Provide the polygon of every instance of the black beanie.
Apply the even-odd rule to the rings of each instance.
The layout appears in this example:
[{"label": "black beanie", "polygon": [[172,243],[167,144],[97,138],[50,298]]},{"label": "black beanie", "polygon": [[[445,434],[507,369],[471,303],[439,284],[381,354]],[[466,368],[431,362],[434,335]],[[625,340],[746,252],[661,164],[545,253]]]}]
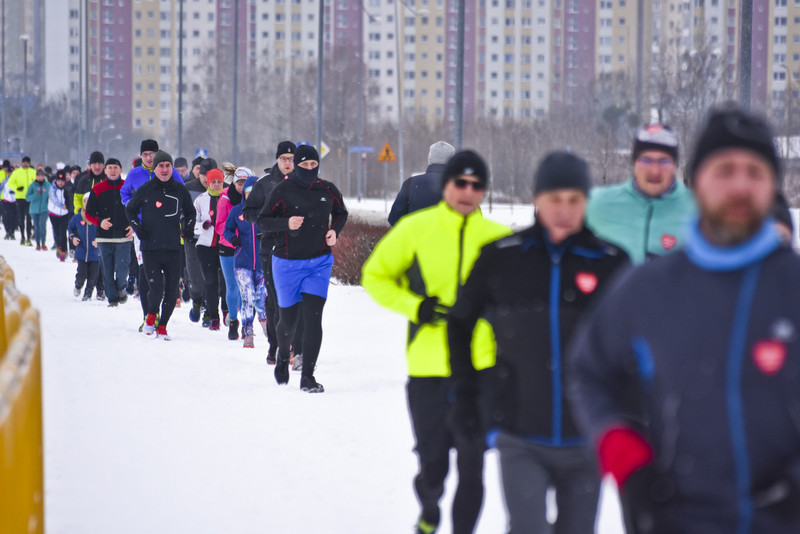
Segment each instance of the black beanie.
[{"label": "black beanie", "polygon": [[111,165],[116,165],[122,168],[122,164],[121,163],[118,159],[114,158],[109,158],[105,163],[106,166]]},{"label": "black beanie", "polygon": [[314,146],[310,145],[301,145],[295,149],[294,160],[295,165],[296,165],[304,161],[313,160],[319,162],[320,158],[318,152]]},{"label": "black beanie", "polygon": [[104,163],[105,163],[105,159],[103,154],[99,151],[95,151],[91,153],[89,160],[89,164]]},{"label": "black beanie", "polygon": [[174,166],[177,167],[183,167],[188,165],[187,159],[183,157],[179,157],[174,160]]},{"label": "black beanie", "polygon": [[695,151],[689,164],[689,174],[690,182],[694,183],[696,171],[701,167],[704,160],[717,151],[732,148],[737,148],[749,150],[762,157],[771,167],[775,175],[776,185],[782,182],[781,163],[774,144],[772,131],[764,119],[748,112],[737,108],[727,108],[712,111],[708,118],[695,143]]},{"label": "black beanie", "polygon": [[22,157],[21,162],[25,162],[29,163],[31,162],[31,158],[28,156],[26,155]]},{"label": "black beanie", "polygon": [[152,139],[146,139],[141,142],[140,149],[140,154],[148,151],[159,152],[159,146],[157,141]]},{"label": "black beanie", "polygon": [[295,144],[291,141],[283,141],[278,144],[276,154],[276,159],[278,159],[281,155],[286,154],[294,154],[297,148]]},{"label": "black beanie", "polygon": [[657,124],[653,124],[639,129],[636,133],[632,150],[632,159],[634,163],[642,152],[648,150],[654,150],[664,152],[670,155],[677,164],[678,158],[678,139],[674,132],[667,126]]},{"label": "black beanie", "polygon": [[172,164],[173,160],[170,154],[164,151],[158,151],[155,155],[153,161],[153,169],[161,162],[167,161]]},{"label": "black beanie", "polygon": [[200,164],[200,174],[206,174],[210,170],[218,167],[216,160],[212,158],[204,158]]},{"label": "black beanie", "polygon": [[198,156],[192,160],[192,170],[195,166],[200,165],[201,165],[204,159],[204,158]]},{"label": "black beanie", "polygon": [[489,181],[489,172],[487,164],[480,155],[471,150],[463,150],[452,156],[447,162],[443,171],[441,187],[444,188],[447,182],[462,175],[470,175],[476,178],[486,187]]},{"label": "black beanie", "polygon": [[533,193],[534,197],[544,192],[562,189],[578,189],[587,196],[591,185],[591,179],[589,167],[586,161],[570,152],[557,151],[549,154],[542,160],[534,174],[533,187]]}]

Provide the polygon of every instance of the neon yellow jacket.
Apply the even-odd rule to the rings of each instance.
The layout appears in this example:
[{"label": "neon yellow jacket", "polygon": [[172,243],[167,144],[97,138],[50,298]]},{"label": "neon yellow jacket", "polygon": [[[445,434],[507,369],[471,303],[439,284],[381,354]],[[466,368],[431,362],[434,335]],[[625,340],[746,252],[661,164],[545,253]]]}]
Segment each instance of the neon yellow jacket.
[{"label": "neon yellow jacket", "polygon": [[9,181],[10,188],[14,190],[16,199],[25,199],[29,185],[35,180],[36,170],[34,167],[30,166],[27,168],[19,167],[12,172]]},{"label": "neon yellow jacket", "polygon": [[[484,218],[479,209],[465,217],[441,203],[405,216],[378,243],[362,269],[362,286],[380,304],[407,317],[409,321],[407,348],[408,375],[417,377],[450,376],[446,323],[442,320],[420,326],[416,324],[419,305],[427,296],[437,296],[441,305],[450,306],[455,303],[458,286],[465,282],[483,246],[512,232],[509,228]],[[474,331],[472,345],[473,362],[476,369],[483,369],[494,365],[495,347],[493,334],[488,323],[480,320]]]}]

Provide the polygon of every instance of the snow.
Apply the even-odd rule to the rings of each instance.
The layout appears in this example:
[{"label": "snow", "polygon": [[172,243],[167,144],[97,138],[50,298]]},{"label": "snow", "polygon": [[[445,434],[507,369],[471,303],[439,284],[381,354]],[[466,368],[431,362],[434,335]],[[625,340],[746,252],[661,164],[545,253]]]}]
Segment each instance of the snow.
[{"label": "snow", "polygon": [[[17,286],[41,313],[43,352],[46,523],[49,534],[172,532],[213,533],[293,532],[410,533],[419,510],[411,487],[417,464],[405,398],[404,319],[377,306],[360,287],[332,285],[323,320],[325,335],[316,375],[327,391],[313,396],[298,391],[299,373],[293,371],[289,386],[278,387],[265,361],[266,339],[258,335],[255,349],[243,349],[240,341],[228,341],[224,331],[211,332],[188,320],[188,306],[178,307],[169,323],[170,342],[150,339],[137,332],[142,318],[139,302],[132,299],[114,310],[97,301],[82,302],[71,295],[76,264],[57,262],[54,251],[38,252],[15,241],[3,241],[0,252],[15,272]],[[487,453],[486,498],[477,533],[502,533],[506,527],[495,451]],[[615,491],[604,489],[597,533],[623,533]],[[523,227],[533,218],[530,207],[496,208],[487,216]],[[383,202],[350,202],[352,212],[384,217]],[[443,502],[442,533],[450,532],[449,509],[453,488],[452,475]]]}]

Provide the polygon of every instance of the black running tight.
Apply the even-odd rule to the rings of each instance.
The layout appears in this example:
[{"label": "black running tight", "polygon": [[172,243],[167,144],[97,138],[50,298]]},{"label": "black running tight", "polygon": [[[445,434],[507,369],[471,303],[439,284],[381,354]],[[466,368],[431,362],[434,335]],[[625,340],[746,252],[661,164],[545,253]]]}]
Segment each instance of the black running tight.
[{"label": "black running tight", "polygon": [[279,321],[277,327],[278,345],[278,359],[282,361],[288,361],[291,343],[301,313],[304,326],[303,339],[303,363],[302,372],[303,376],[313,376],[321,345],[322,335],[322,314],[326,299],[319,296],[303,293],[301,302],[287,308],[279,308]]}]

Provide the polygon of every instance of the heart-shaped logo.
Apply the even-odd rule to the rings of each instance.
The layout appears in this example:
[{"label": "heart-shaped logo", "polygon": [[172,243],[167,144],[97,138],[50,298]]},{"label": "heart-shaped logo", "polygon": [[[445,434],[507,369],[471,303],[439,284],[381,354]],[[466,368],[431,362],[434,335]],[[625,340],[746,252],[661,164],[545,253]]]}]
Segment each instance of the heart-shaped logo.
[{"label": "heart-shaped logo", "polygon": [[156,207],[159,208],[162,206],[162,202],[160,201],[156,201],[155,204]]},{"label": "heart-shaped logo", "polygon": [[85,225],[85,221],[81,220],[83,221],[80,221],[81,226],[82,225]]},{"label": "heart-shaped logo", "polygon": [[670,250],[676,246],[677,242],[677,237],[667,234],[663,234],[661,238],[661,244],[665,250]]},{"label": "heart-shaped logo", "polygon": [[209,210],[209,216],[212,217],[214,216],[214,210]]},{"label": "heart-shaped logo", "polygon": [[578,272],[575,278],[575,282],[578,288],[585,294],[590,294],[596,289],[598,282],[597,276],[593,273],[589,272]]},{"label": "heart-shaped logo", "polygon": [[243,213],[242,215],[241,213],[238,217],[240,221],[244,221]]},{"label": "heart-shaped logo", "polygon": [[774,340],[764,340],[756,343],[753,348],[753,359],[757,367],[766,375],[770,376],[775,374],[781,369],[785,362],[786,358],[786,347],[782,342]]}]

